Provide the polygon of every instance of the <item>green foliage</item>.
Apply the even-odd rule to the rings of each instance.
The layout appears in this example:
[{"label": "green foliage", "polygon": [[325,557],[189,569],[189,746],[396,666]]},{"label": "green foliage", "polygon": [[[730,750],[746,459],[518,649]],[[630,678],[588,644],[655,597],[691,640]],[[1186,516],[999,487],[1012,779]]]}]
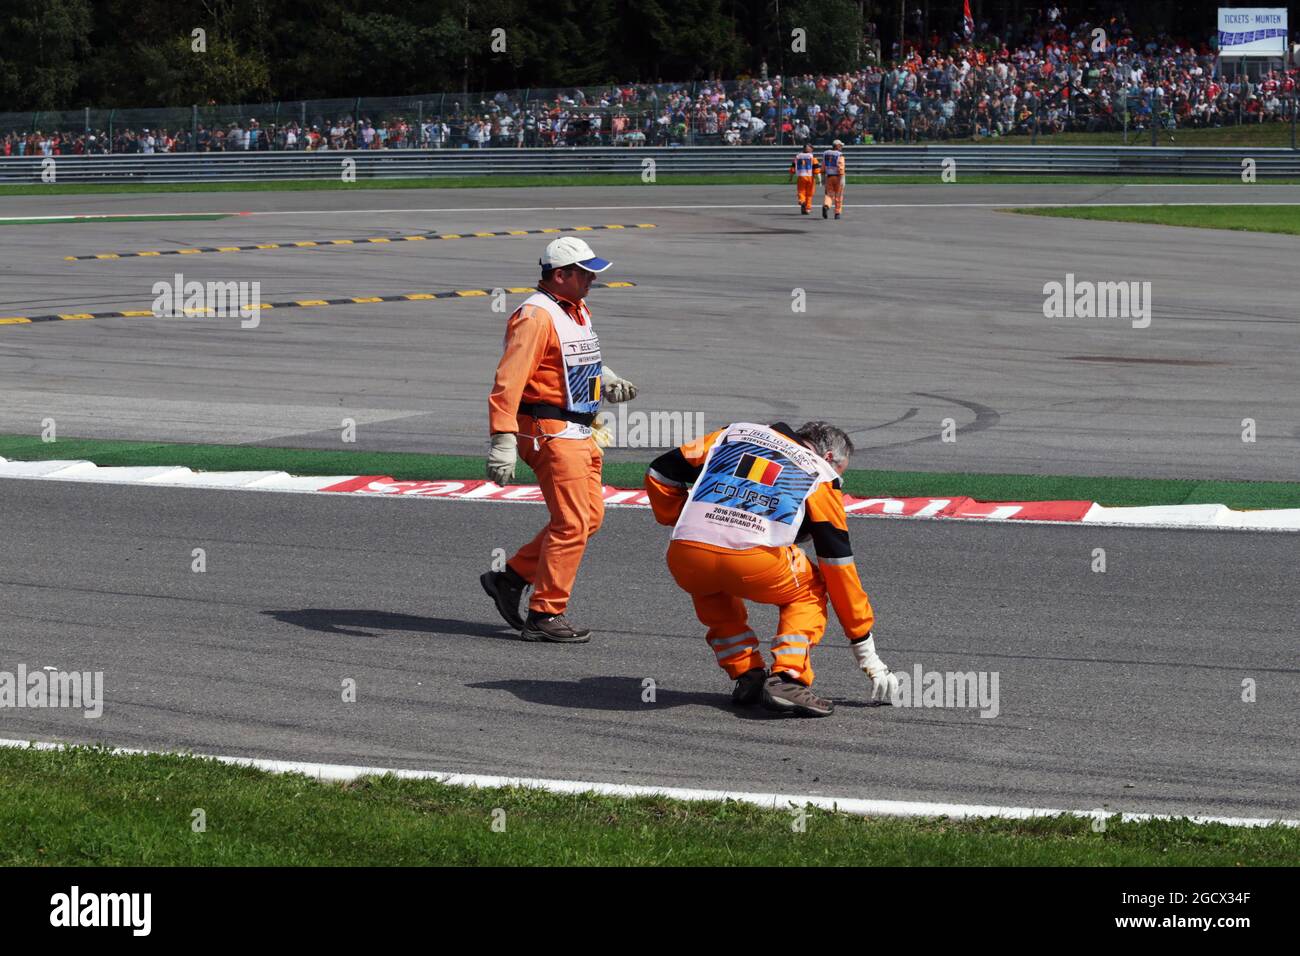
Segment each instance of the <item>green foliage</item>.
[{"label": "green foliage", "polygon": [[[789,73],[814,73],[826,71],[845,71],[856,68],[863,22],[856,0],[794,0],[782,7],[782,33],[786,47],[783,53],[785,70]],[[790,52],[791,30],[797,27],[806,30],[806,53]]]},{"label": "green foliage", "polygon": [[229,38],[218,36],[207,38],[207,54],[195,54],[191,48],[191,37],[187,36],[174,38],[157,47],[142,45],[134,52],[146,101],[154,102],[203,104],[214,101],[218,103],[257,102],[269,96],[269,71],[266,63],[258,54],[239,50]]},{"label": "green foliage", "polygon": [[7,109],[40,110],[60,109],[72,103],[72,95],[78,85],[81,58],[87,49],[92,18],[90,0],[3,0],[0,4],[0,101]]},{"label": "green foliage", "polygon": [[[523,88],[546,88],[628,81],[689,81],[757,72],[762,63],[801,73],[854,67],[862,20],[856,0],[793,0],[781,6],[781,24],[776,23],[775,5],[723,0],[552,0],[544,9],[521,0],[97,0],[0,0],[0,111],[200,105]],[[798,24],[807,30],[807,53],[790,53],[790,29]],[[506,50],[492,50],[492,30],[505,30]],[[195,29],[205,30],[207,51],[191,49]]]}]

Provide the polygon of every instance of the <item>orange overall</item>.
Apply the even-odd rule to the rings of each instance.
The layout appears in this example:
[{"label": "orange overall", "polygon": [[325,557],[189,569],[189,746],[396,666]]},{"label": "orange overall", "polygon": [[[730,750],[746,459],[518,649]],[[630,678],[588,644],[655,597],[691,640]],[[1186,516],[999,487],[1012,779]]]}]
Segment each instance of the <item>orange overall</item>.
[{"label": "orange overall", "polygon": [[805,210],[810,209],[815,196],[816,177],[821,173],[821,164],[814,154],[801,152],[797,154],[790,167],[789,173],[796,176],[798,205]]},{"label": "orange overall", "polygon": [[824,198],[823,205],[828,207],[833,204],[836,215],[842,213],[846,168],[844,154],[839,150],[827,150],[823,155],[824,183]]},{"label": "orange overall", "polygon": [[[818,483],[805,500],[800,537],[810,535],[819,560],[816,568],[797,544],[777,547],[761,546],[738,549],[706,541],[673,539],[666,560],[675,582],[691,596],[698,619],[708,628],[706,637],[717,662],[732,679],[765,664],[756,634],[749,628],[745,600],[779,607],[778,631],[773,646],[773,673],[784,672],[807,686],[814,681],[809,652],[821,639],[826,628],[828,597],[849,639],[867,636],[874,624],[874,611],[860,583],[850,546],[839,481]],[[722,429],[665,454],[654,462],[644,482],[657,522],[677,526],[686,505],[691,485],[699,478],[710,451],[728,429]],[[770,429],[789,437],[792,429],[778,423]]]},{"label": "orange overall", "polygon": [[[528,608],[542,614],[559,614],[565,611],[588,540],[601,526],[604,513],[601,473],[602,456],[593,438],[556,437],[570,425],[564,420],[538,418],[519,411],[521,403],[563,407],[566,401],[565,367],[553,321],[543,309],[525,303],[508,320],[504,351],[489,400],[491,433],[516,433],[520,457],[534,470],[550,514],[550,523],[508,560],[508,566],[534,587]],[[554,300],[579,325],[590,326],[590,314],[584,303]]]}]

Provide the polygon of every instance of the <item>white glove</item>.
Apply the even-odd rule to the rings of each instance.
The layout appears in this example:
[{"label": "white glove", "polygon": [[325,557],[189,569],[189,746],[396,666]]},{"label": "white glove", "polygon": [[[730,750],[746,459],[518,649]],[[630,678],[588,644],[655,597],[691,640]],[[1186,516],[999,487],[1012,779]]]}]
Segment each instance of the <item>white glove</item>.
[{"label": "white glove", "polygon": [[861,670],[872,679],[872,700],[881,703],[895,703],[899,696],[899,680],[877,655],[873,635],[869,633],[866,639],[849,644]]},{"label": "white glove", "polygon": [[601,392],[603,400],[614,405],[634,399],[637,394],[637,387],[632,383],[619,377],[609,366],[605,365],[602,370]]},{"label": "white glove", "polygon": [[487,477],[498,485],[503,487],[514,478],[517,459],[517,441],[515,433],[495,433],[491,437],[491,449],[488,456],[486,466]]}]

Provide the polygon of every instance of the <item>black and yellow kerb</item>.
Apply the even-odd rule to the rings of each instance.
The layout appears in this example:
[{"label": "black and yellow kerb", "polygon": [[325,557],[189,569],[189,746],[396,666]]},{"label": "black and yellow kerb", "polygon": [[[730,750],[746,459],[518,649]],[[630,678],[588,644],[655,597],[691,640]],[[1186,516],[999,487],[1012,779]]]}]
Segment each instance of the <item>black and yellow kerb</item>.
[{"label": "black and yellow kerb", "polygon": [[479,238],[508,237],[604,230],[653,229],[655,224],[605,224],[520,230],[480,231],[465,233],[439,233],[435,232],[395,237],[370,237],[293,241],[277,243],[186,248],[150,251],[113,252],[63,257],[67,261],[113,260],[127,258],[194,255],[208,253],[229,253],[254,251],[377,245],[405,242],[455,240]]},{"label": "black and yellow kerb", "polygon": [[[249,308],[264,311],[282,309],[418,301],[489,296],[497,293],[498,289],[470,289],[439,292],[425,292],[383,296],[365,296],[324,299],[309,299],[260,304]],[[107,318],[132,318],[136,317],[173,318],[178,316],[159,315],[150,310],[135,310],[95,313],[76,313],[54,314],[26,317],[0,317],[0,325],[14,325],[58,321],[68,321]],[[594,282],[591,287],[617,289],[635,287],[633,282]],[[537,290],[531,287],[504,287],[499,290],[509,294],[531,294]],[[212,310],[186,309],[182,317],[205,317]]]}]

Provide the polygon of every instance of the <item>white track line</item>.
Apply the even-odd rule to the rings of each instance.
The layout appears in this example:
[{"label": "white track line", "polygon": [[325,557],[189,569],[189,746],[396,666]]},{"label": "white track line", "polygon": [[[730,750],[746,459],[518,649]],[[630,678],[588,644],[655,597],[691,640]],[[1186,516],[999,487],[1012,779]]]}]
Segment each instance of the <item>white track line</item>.
[{"label": "white track line", "polygon": [[[251,211],[250,216],[391,214],[474,213],[505,213],[547,211],[674,210],[779,209],[788,209],[794,203],[773,203],[731,204],[641,204],[586,206],[532,206],[498,207],[342,209],[314,210],[281,210]],[[965,208],[1073,208],[1120,206],[1148,207],[1217,205],[1230,206],[1247,206],[1264,205],[1293,206],[1300,205],[1300,201],[1184,202],[1126,202],[1113,200],[1106,202],[973,202],[864,203],[845,203],[846,208],[868,209]]]},{"label": "white track line", "polygon": [[[659,797],[687,801],[736,801],[770,809],[785,809],[811,806],[858,816],[880,816],[922,818],[981,819],[986,818],[1025,819],[1064,816],[1105,821],[1119,814],[1123,822],[1185,819],[1197,824],[1217,824],[1239,827],[1262,827],[1276,824],[1287,827],[1300,827],[1300,820],[1203,816],[1182,817],[1166,814],[1016,807],[830,797],[819,795],[761,793],[633,785],[356,766],[199,754],[186,754],[113,747],[112,754],[166,754],[213,760],[224,764],[254,768],[274,773],[299,773],[322,781],[346,782],[367,776],[391,775],[400,779],[432,780],[446,785],[473,788],[521,787],[562,794],[593,794],[626,798]],[[76,745],[60,743],[0,739],[0,747],[60,751]]]}]

